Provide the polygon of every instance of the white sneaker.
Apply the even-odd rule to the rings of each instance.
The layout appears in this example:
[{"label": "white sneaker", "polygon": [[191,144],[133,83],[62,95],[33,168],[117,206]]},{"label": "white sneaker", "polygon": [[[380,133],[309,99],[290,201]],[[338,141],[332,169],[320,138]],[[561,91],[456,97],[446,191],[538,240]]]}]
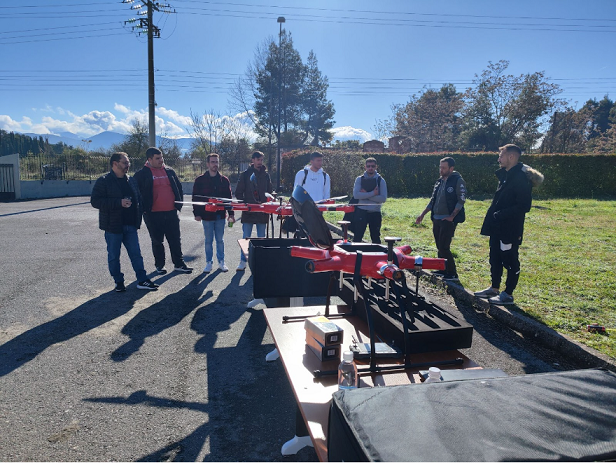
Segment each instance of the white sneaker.
[{"label": "white sneaker", "polygon": [[203,273],[210,273],[212,271],[213,263],[214,262],[207,262],[205,268],[204,267]]},{"label": "white sneaker", "polygon": [[236,271],[240,272],[241,271],[245,271],[246,267],[246,262],[241,260],[237,268],[236,267]]},{"label": "white sneaker", "polygon": [[223,272],[228,272],[229,270],[227,266],[226,266],[224,261],[220,261],[222,262],[219,262],[219,269]]}]

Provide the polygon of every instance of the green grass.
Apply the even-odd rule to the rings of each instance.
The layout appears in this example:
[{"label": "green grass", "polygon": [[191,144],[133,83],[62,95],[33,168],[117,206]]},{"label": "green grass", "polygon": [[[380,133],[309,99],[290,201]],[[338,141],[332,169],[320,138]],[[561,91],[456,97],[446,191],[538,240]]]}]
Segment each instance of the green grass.
[{"label": "green grass", "polygon": [[[616,359],[616,330],[605,335],[587,332],[586,324],[598,323],[609,328],[616,328],[616,201],[565,199],[533,201],[533,207],[526,217],[524,241],[520,249],[521,272],[518,286],[514,294],[516,305],[528,315],[550,327]],[[478,234],[491,199],[482,201],[468,200],[466,206],[466,222],[458,226],[452,245],[461,285],[472,291],[487,288],[490,284],[488,257],[488,238]],[[428,198],[402,199],[391,198],[384,204],[382,235],[400,236],[403,244],[410,244],[416,255],[433,258],[437,253],[432,234],[432,225],[428,215],[421,225],[415,225],[415,220],[428,202]],[[331,223],[342,218],[342,213],[327,213],[326,217]]]}]

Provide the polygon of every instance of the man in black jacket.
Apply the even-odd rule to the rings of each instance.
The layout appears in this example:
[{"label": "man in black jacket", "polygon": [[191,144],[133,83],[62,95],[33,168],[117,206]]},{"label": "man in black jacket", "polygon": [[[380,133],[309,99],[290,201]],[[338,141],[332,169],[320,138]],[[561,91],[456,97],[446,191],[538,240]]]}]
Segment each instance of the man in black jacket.
[{"label": "man in black jacket", "polygon": [[137,229],[140,228],[142,217],[142,201],[137,182],[127,174],[130,164],[127,154],[122,152],[112,153],[110,160],[111,171],[97,180],[92,190],[91,203],[93,207],[99,209],[99,228],[104,230],[108,254],[108,265],[110,273],[116,283],[115,291],[120,292],[125,291],[124,277],[120,267],[120,256],[122,242],[129,256],[138,281],[137,288],[145,290],[157,290],[158,286],[149,280],[145,271],[138,238]]},{"label": "man in black jacket", "polygon": [[[263,165],[264,154],[259,151],[255,151],[252,155],[252,163],[246,171],[242,172],[238,180],[235,193],[236,198],[251,204],[260,204],[268,201],[266,193],[272,194],[273,186],[265,165]],[[253,225],[256,225],[257,235],[258,238],[264,238],[266,233],[266,226],[270,215],[260,212],[244,211],[241,216],[243,239],[249,238],[252,233]],[[240,250],[240,263],[235,271],[244,271],[246,267],[246,258]]]},{"label": "man in black jacket", "polygon": [[143,168],[136,173],[134,177],[138,184],[143,200],[144,219],[152,241],[152,249],[155,261],[156,270],[159,275],[163,275],[167,273],[165,269],[165,251],[163,241],[166,236],[175,270],[184,273],[191,273],[192,269],[184,263],[181,245],[180,222],[178,212],[182,209],[183,193],[182,185],[173,169],[165,166],[162,151],[155,147],[150,147],[146,152],[147,160]]},{"label": "man in black jacket", "polygon": [[442,275],[445,280],[457,280],[458,278],[455,262],[450,247],[458,223],[465,222],[464,204],[466,199],[466,185],[460,174],[454,170],[455,160],[449,156],[440,160],[439,168],[440,178],[436,181],[429,204],[416,220],[415,224],[420,224],[429,210],[433,224],[433,233],[439,258],[447,259],[445,272],[435,272]]},{"label": "man in black jacket", "polygon": [[[491,271],[491,287],[474,293],[477,297],[489,298],[489,302],[495,304],[513,304],[514,300],[512,294],[519,280],[520,266],[518,251],[522,242],[525,214],[530,211],[532,200],[532,187],[540,185],[543,180],[543,175],[539,172],[520,162],[521,149],[512,143],[499,148],[498,162],[501,168],[495,173],[499,182],[493,201],[486,214],[480,234],[488,237],[490,249],[489,259]],[[507,271],[507,275],[504,292],[499,292],[504,267]]]}]

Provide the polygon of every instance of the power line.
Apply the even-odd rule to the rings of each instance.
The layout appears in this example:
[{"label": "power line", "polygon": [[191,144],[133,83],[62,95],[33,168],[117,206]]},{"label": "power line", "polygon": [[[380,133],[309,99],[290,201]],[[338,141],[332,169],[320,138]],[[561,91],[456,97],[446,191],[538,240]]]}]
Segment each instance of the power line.
[{"label": "power line", "polygon": [[[311,7],[292,6],[292,7],[281,5],[270,5],[265,7],[280,9],[311,10],[329,12],[333,12],[377,14],[407,15],[428,16],[467,17],[479,18],[502,19],[524,19],[553,20],[582,21],[607,21],[616,22],[616,19],[579,18],[542,17],[526,16],[504,16],[482,15],[459,14],[437,13],[420,13],[401,11],[386,11],[366,10],[344,9],[321,8]],[[264,5],[249,4],[243,3],[220,2],[196,0],[177,0],[178,3],[187,3],[210,4],[229,6],[243,6],[254,7],[259,9],[263,9]]]}]

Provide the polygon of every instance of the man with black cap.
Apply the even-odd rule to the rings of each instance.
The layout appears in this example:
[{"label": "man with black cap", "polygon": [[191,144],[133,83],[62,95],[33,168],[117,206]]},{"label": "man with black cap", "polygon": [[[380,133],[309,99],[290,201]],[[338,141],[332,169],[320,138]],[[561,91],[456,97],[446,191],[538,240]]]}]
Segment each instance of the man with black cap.
[{"label": "man with black cap", "polygon": [[[265,165],[263,164],[264,154],[259,151],[255,151],[252,155],[252,164],[239,177],[235,193],[236,198],[251,204],[260,204],[268,201],[266,194],[271,194],[273,190],[271,179]],[[247,212],[242,212],[241,220],[244,239],[249,238],[252,233],[253,225],[256,225],[257,237],[261,238],[265,237],[267,221],[269,217],[266,213],[245,211]],[[240,262],[236,271],[244,271],[246,267],[246,258],[242,252],[240,252]]]},{"label": "man with black cap", "polygon": [[151,238],[156,270],[159,275],[163,275],[167,273],[165,269],[165,251],[163,242],[166,236],[175,270],[184,273],[191,273],[192,269],[185,264],[181,247],[180,222],[178,214],[182,207],[183,195],[182,185],[173,169],[165,166],[162,151],[154,146],[146,150],[147,161],[142,169],[138,171],[135,175],[143,200],[143,216]]}]

